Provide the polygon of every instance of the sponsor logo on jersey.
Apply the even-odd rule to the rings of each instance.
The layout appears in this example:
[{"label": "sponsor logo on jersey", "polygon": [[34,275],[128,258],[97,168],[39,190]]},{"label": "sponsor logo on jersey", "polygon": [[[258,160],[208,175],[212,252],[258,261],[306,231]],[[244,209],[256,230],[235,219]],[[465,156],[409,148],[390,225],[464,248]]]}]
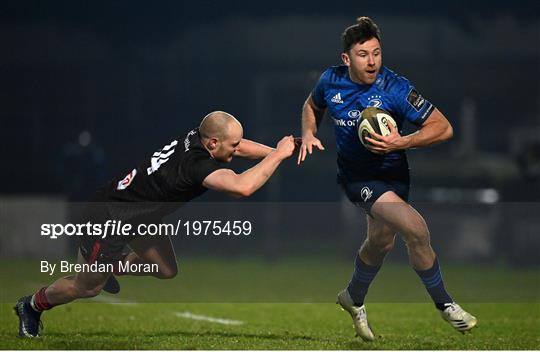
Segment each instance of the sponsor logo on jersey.
[{"label": "sponsor logo on jersey", "polygon": [[334,118],[334,125],[342,127],[352,127],[356,126],[357,122],[357,120],[352,120],[338,119]]},{"label": "sponsor logo on jersey", "polygon": [[331,98],[331,102],[338,104],[342,104],[344,103],[341,97],[341,94],[338,92],[336,95]]},{"label": "sponsor logo on jersey", "polygon": [[373,191],[368,187],[363,187],[361,190],[361,197],[364,202],[367,202],[372,196]]},{"label": "sponsor logo on jersey", "polygon": [[125,178],[118,182],[117,189],[118,190],[125,190],[131,183],[135,177],[137,173],[137,169],[133,169]]},{"label": "sponsor logo on jersey", "polygon": [[361,113],[361,111],[359,110],[351,110],[348,112],[348,116],[351,118],[358,119],[360,117]]},{"label": "sponsor logo on jersey", "polygon": [[425,100],[415,89],[411,89],[407,97],[408,104],[409,103],[416,111],[420,111],[425,102]]},{"label": "sponsor logo on jersey", "polygon": [[382,105],[381,95],[373,95],[368,98],[368,107],[381,107]]}]

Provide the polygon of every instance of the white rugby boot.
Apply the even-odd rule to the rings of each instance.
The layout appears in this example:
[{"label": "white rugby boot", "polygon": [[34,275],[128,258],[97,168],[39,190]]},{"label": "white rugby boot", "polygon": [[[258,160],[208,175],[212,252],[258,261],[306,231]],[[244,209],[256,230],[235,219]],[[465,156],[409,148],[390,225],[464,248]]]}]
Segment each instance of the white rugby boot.
[{"label": "white rugby boot", "polygon": [[440,312],[443,319],[449,323],[453,327],[458,331],[464,333],[474,328],[477,324],[477,318],[472,315],[461,308],[456,302],[444,305],[447,307],[442,311]]},{"label": "white rugby boot", "polygon": [[337,303],[341,305],[341,307],[351,315],[353,323],[357,336],[359,336],[365,341],[374,341],[374,335],[368,322],[367,318],[367,314],[365,309],[365,305],[359,306],[361,307],[355,305],[350,295],[346,289],[345,289],[339,293],[337,297]]}]

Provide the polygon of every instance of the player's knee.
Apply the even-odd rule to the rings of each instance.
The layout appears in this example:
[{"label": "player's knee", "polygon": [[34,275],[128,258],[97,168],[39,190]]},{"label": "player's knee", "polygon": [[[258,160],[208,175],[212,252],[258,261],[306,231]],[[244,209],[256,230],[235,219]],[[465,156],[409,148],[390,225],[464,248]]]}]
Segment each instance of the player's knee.
[{"label": "player's knee", "polygon": [[394,247],[394,241],[392,238],[392,241],[386,243],[380,247],[380,252],[386,254],[390,252]]},{"label": "player's knee", "polygon": [[100,294],[102,290],[102,285],[96,287],[91,289],[87,289],[85,292],[85,297],[87,298],[94,297]]},{"label": "player's knee", "polygon": [[425,246],[429,245],[430,240],[430,236],[428,228],[424,220],[421,218],[412,223],[407,232],[404,233],[405,241],[408,247],[418,247]]},{"label": "player's knee", "polygon": [[408,220],[406,228],[402,232],[403,238],[409,247],[410,246],[429,244],[429,231],[426,222],[423,217],[418,216]]},{"label": "player's knee", "polygon": [[366,240],[365,245],[370,251],[375,252],[378,254],[386,254],[392,250],[394,246],[394,240],[393,238],[390,240],[386,240],[372,239]]},{"label": "player's knee", "polygon": [[161,279],[171,279],[177,276],[178,272],[178,266],[176,265],[172,266],[168,266],[159,268],[158,277]]}]

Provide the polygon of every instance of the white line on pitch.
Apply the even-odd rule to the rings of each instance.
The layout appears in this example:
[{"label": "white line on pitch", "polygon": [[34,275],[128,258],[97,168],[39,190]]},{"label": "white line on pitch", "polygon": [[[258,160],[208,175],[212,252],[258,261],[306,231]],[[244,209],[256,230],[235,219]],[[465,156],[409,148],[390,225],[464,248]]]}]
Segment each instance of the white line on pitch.
[{"label": "white line on pitch", "polygon": [[103,303],[112,304],[134,305],[138,305],[138,303],[134,302],[126,301],[122,299],[119,298],[106,295],[99,295],[92,298],[91,299],[91,300]]},{"label": "white line on pitch", "polygon": [[189,312],[176,312],[175,314],[177,317],[195,320],[212,322],[227,325],[240,325],[245,323],[243,321],[218,318],[201,315],[197,315]]}]

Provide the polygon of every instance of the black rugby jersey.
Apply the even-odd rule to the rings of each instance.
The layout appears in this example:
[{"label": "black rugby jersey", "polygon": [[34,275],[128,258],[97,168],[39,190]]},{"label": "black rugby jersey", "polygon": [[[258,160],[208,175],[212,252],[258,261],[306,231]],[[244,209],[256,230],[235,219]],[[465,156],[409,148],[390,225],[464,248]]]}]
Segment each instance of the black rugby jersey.
[{"label": "black rugby jersey", "polygon": [[203,194],[207,189],[202,184],[204,179],[213,172],[224,167],[215,160],[201,143],[200,135],[198,128],[190,131],[184,138],[173,141],[154,153],[122,179],[117,181],[112,181],[107,187],[107,198],[112,201],[129,202],[187,202]]}]

